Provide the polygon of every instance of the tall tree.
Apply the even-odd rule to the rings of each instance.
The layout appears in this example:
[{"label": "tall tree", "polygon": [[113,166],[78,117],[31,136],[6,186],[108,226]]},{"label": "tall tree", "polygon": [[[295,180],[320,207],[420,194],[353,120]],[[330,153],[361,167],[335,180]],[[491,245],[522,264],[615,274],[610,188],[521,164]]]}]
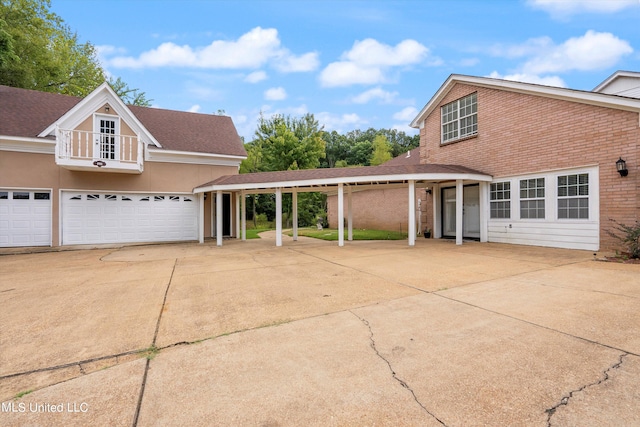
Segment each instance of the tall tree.
[{"label": "tall tree", "polygon": [[391,146],[387,139],[384,135],[377,135],[374,139],[372,146],[373,146],[373,152],[370,161],[370,165],[374,166],[379,165],[391,159],[392,158],[391,151]]},{"label": "tall tree", "polygon": [[[0,5],[0,84],[17,87],[84,97],[106,80],[105,73],[97,58],[95,47],[90,42],[80,43],[78,36],[64,22],[61,17],[50,11],[50,0],[1,0]],[[148,106],[150,102],[143,93],[135,89],[130,89],[119,78],[120,86],[116,91],[129,104]]]}]

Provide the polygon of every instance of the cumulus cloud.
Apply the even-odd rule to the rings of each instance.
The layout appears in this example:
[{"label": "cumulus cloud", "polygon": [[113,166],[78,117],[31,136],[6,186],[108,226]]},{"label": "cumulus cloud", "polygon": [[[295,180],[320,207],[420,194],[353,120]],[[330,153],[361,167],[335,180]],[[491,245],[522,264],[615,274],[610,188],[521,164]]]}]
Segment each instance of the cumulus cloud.
[{"label": "cumulus cloud", "polygon": [[406,107],[400,111],[393,114],[392,118],[399,121],[408,122],[412,121],[417,115],[418,114],[418,110],[414,107]]},{"label": "cumulus cloud", "polygon": [[321,112],[313,115],[318,120],[319,124],[323,126],[326,131],[332,131],[343,132],[361,127],[362,127],[368,123],[365,119],[361,118],[358,114],[354,113],[337,114],[328,112]]},{"label": "cumulus cloud", "polygon": [[265,71],[259,70],[261,71],[256,71],[249,74],[245,77],[244,81],[250,83],[257,83],[261,81],[266,80],[268,77]]},{"label": "cumulus cloud", "polygon": [[522,67],[527,73],[536,74],[577,70],[584,71],[606,69],[612,67],[624,56],[632,53],[633,49],[627,41],[622,40],[610,33],[601,33],[590,30],[583,36],[571,38],[565,42],[527,61]]},{"label": "cumulus cloud", "polygon": [[297,56],[282,46],[276,29],[256,27],[235,40],[214,40],[211,44],[201,47],[192,47],[188,45],[178,45],[172,42],[161,43],[158,47],[142,53],[137,57],[119,55],[110,58],[106,61],[107,65],[117,68],[183,67],[213,69],[229,69],[258,68],[268,64],[283,72],[289,72],[312,71],[318,67],[317,53],[313,52]]},{"label": "cumulus cloud", "polygon": [[387,80],[386,72],[391,68],[396,67],[414,65],[425,61],[429,54],[428,48],[414,40],[405,40],[394,46],[384,44],[370,38],[360,41],[356,41],[351,49],[341,55],[340,60],[329,64],[320,74],[320,81],[323,86],[327,87],[346,86],[356,84],[373,84],[382,83]]},{"label": "cumulus cloud", "polygon": [[563,79],[557,76],[539,76],[530,74],[518,73],[513,74],[503,75],[495,71],[486,77],[522,82],[538,84],[542,85],[560,87],[567,87],[567,86]]},{"label": "cumulus cloud", "polygon": [[267,90],[264,92],[264,96],[265,100],[279,101],[287,98],[287,94],[284,88],[280,87],[275,87],[277,88],[271,88]]},{"label": "cumulus cloud", "polygon": [[534,8],[543,10],[549,13],[553,16],[562,17],[577,13],[614,13],[630,7],[638,7],[640,4],[637,0],[528,0],[528,4]]},{"label": "cumulus cloud", "polygon": [[371,89],[364,92],[351,98],[350,101],[357,104],[366,104],[374,100],[378,100],[382,103],[391,103],[398,97],[398,92],[391,92],[383,90],[380,86],[375,88]]}]

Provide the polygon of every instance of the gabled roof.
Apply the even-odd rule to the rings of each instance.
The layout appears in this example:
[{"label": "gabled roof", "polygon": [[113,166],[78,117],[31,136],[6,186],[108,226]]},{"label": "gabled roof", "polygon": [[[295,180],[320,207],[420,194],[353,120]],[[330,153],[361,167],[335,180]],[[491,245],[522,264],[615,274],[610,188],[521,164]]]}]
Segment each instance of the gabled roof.
[{"label": "gabled roof", "polygon": [[640,72],[622,71],[616,71],[604,81],[594,88],[592,92],[620,95],[629,97],[640,98]]},{"label": "gabled roof", "polygon": [[491,181],[491,176],[479,171],[457,165],[427,164],[417,164],[413,165],[402,165],[357,167],[351,168],[320,168],[316,169],[263,172],[223,176],[195,188],[193,193],[221,190],[242,190],[272,188],[314,187],[333,186],[341,183],[348,184],[379,182],[401,182],[409,180],[431,180],[436,181],[462,179],[468,179],[484,181]]},{"label": "gabled roof", "polygon": [[413,149],[404,153],[382,164],[384,166],[410,165],[415,165],[420,164],[420,146]]},{"label": "gabled roof", "polygon": [[499,79],[452,74],[444,83],[411,123],[412,127],[419,128],[426,117],[430,115],[454,86],[458,83],[487,88],[545,97],[562,100],[636,112],[640,112],[640,100],[632,98],[606,94],[527,83]]},{"label": "gabled roof", "polygon": [[[152,135],[157,144],[153,140],[149,142],[162,147],[158,149],[237,156],[246,157],[246,151],[230,117],[133,106],[126,106],[122,104],[135,120]],[[0,135],[33,138],[40,136],[66,114],[75,108],[79,108],[83,98],[10,87],[0,85]]]}]

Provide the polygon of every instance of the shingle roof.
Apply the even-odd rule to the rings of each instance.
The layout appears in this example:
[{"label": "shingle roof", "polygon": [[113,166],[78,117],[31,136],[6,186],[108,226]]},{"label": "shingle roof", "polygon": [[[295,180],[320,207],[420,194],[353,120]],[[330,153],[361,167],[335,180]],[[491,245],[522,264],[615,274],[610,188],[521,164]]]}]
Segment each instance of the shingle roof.
[{"label": "shingle roof", "polygon": [[[230,117],[133,106],[127,106],[130,110],[163,147],[162,149],[241,156],[247,156],[243,144]],[[0,135],[26,137],[35,137],[82,100],[82,98],[10,87],[0,85]]]},{"label": "shingle roof", "polygon": [[337,178],[376,177],[397,175],[399,179],[404,179],[400,175],[427,174],[463,174],[488,175],[482,172],[458,165],[423,164],[386,166],[387,165],[349,168],[321,168],[317,169],[263,172],[234,175],[226,175],[199,186],[198,188],[221,185],[255,185],[275,183],[323,180],[328,180]]},{"label": "shingle roof", "polygon": [[392,159],[382,164],[385,166],[402,165],[409,165],[420,164],[420,147],[417,147]]}]

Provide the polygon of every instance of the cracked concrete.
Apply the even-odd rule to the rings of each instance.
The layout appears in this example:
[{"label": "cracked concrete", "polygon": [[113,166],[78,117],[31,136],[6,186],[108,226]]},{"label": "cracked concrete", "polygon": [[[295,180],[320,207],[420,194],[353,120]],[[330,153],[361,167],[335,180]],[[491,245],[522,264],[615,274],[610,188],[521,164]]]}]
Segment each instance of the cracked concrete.
[{"label": "cracked concrete", "polygon": [[[637,413],[640,385],[640,318],[640,266],[593,262],[588,252],[470,243],[460,247],[444,241],[420,240],[414,249],[401,242],[350,242],[345,248],[304,238],[295,243],[285,238],[284,248],[273,248],[271,241],[225,242],[225,246],[181,244],[0,256],[3,281],[0,285],[0,377],[1,425],[299,425],[374,425],[459,426],[474,425],[565,426],[640,425]],[[10,411],[16,404],[87,403],[87,412]],[[139,354],[151,345],[158,347],[150,361]]]}]

